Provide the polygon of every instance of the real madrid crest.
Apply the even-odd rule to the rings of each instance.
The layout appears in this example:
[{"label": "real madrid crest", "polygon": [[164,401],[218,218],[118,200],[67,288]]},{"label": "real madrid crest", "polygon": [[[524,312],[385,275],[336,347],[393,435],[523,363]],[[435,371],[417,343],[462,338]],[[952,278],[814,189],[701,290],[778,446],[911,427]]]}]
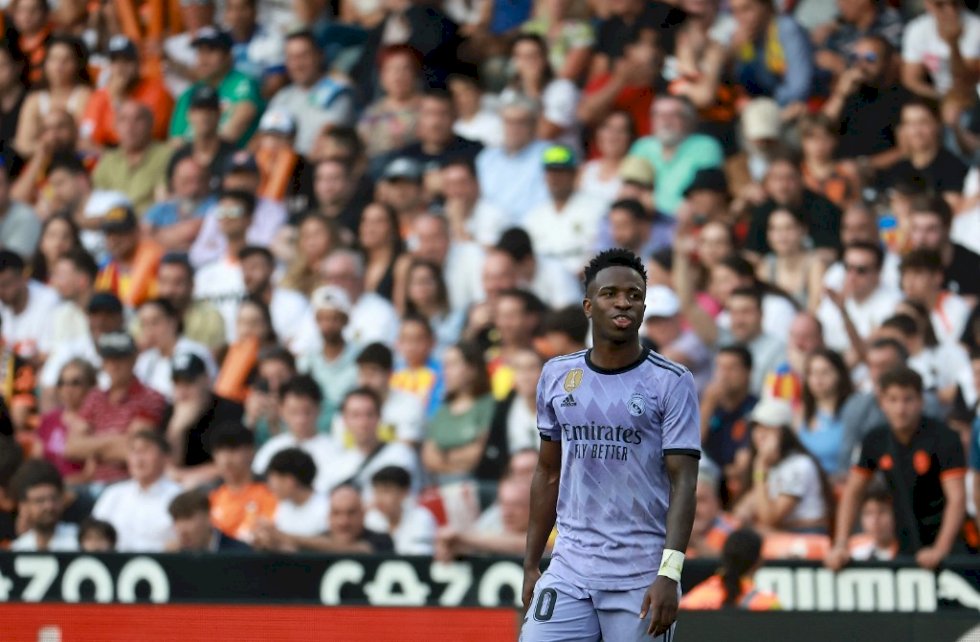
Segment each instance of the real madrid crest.
[{"label": "real madrid crest", "polygon": [[642,416],[645,411],[645,400],[643,394],[637,392],[631,396],[627,403],[629,413],[633,416]]},{"label": "real madrid crest", "polygon": [[576,368],[569,371],[566,375],[564,380],[563,387],[566,392],[570,393],[576,389],[581,385],[584,373],[582,369]]}]

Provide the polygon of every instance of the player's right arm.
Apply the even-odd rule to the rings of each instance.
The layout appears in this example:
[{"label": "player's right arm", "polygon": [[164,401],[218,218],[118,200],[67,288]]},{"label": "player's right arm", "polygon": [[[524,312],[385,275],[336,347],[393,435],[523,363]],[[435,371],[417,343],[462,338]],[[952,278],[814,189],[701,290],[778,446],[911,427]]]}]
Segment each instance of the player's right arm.
[{"label": "player's right arm", "polygon": [[834,546],[825,560],[825,566],[835,571],[840,570],[849,560],[848,540],[858,514],[861,499],[871,479],[870,472],[862,468],[854,467],[849,473],[841,498],[836,519]]},{"label": "player's right arm", "polygon": [[555,524],[562,458],[562,445],[560,440],[549,440],[542,438],[538,462],[532,481],[530,495],[530,515],[524,563],[524,581],[522,599],[525,611],[529,608],[535,584],[541,575],[540,564],[545,547]]}]

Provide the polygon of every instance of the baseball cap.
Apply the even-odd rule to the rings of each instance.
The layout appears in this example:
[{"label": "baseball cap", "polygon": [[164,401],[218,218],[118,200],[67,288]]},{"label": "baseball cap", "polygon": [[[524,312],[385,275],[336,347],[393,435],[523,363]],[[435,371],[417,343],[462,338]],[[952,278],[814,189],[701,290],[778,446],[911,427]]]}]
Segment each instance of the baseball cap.
[{"label": "baseball cap", "polygon": [[138,226],[137,216],[130,205],[126,204],[120,204],[108,210],[105,214],[101,224],[101,228],[104,233],[121,233],[130,232],[136,230]]},{"label": "baseball cap", "polygon": [[678,298],[674,292],[668,287],[660,285],[651,287],[647,291],[645,301],[646,308],[644,314],[644,321],[651,318],[667,318],[675,316],[680,310],[680,303]]},{"label": "baseball cap", "polygon": [[229,158],[225,166],[224,173],[225,175],[233,173],[246,172],[257,174],[259,173],[259,168],[255,158],[251,153],[242,150],[235,153]]},{"label": "baseball cap", "polygon": [[622,181],[652,186],[655,181],[655,174],[654,169],[650,162],[643,158],[632,156],[627,156],[621,163],[619,171],[619,175]]},{"label": "baseball cap", "polygon": [[570,170],[575,170],[578,166],[578,160],[573,150],[566,146],[562,145],[552,145],[545,149],[542,155],[542,161],[545,169]]},{"label": "baseball cap", "polygon": [[208,85],[201,84],[194,87],[191,94],[189,106],[192,109],[203,109],[220,110],[220,99],[215,89]]},{"label": "baseball cap", "polygon": [[87,313],[106,313],[123,314],[123,307],[121,301],[117,296],[109,292],[98,292],[93,294],[86,308]]},{"label": "baseball cap", "polygon": [[788,426],[792,426],[794,420],[792,408],[788,402],[782,399],[771,397],[765,397],[756,405],[752,412],[750,419],[752,423],[773,427]]},{"label": "baseball cap", "polygon": [[313,292],[311,296],[311,304],[315,312],[326,310],[338,311],[349,317],[352,307],[349,296],[343,289],[336,286],[327,285],[320,287]]},{"label": "baseball cap", "polygon": [[688,197],[692,193],[700,190],[711,191],[726,194],[728,193],[728,185],[727,180],[723,171],[717,168],[705,168],[697,171],[688,187],[684,191],[683,196]]},{"label": "baseball cap", "polygon": [[175,356],[172,362],[172,380],[188,382],[193,381],[207,372],[206,366],[203,360],[195,354],[189,353],[182,353]]},{"label": "baseball cap", "polygon": [[103,359],[122,358],[134,355],[138,351],[135,342],[130,334],[121,331],[102,334],[97,341],[97,352]]},{"label": "baseball cap", "polygon": [[227,31],[217,29],[211,26],[205,26],[196,32],[191,43],[191,47],[205,47],[221,49],[228,51],[232,50],[233,42],[231,36]]},{"label": "baseball cap", "polygon": [[394,180],[405,179],[417,182],[420,182],[422,178],[422,169],[420,164],[416,161],[407,157],[399,157],[390,162],[385,168],[381,176],[382,180]]},{"label": "baseball cap", "polygon": [[260,120],[258,128],[259,133],[270,133],[290,137],[294,136],[296,132],[296,120],[290,113],[282,110],[269,110],[264,114]]},{"label": "baseball cap", "polygon": [[136,46],[131,39],[124,35],[120,34],[110,38],[107,48],[109,59],[122,58],[132,60],[138,60],[139,56]]},{"label": "baseball cap", "polygon": [[749,102],[744,108],[741,114],[741,121],[745,138],[749,140],[770,139],[777,139],[780,135],[781,116],[779,107],[775,100],[768,98],[756,98]]}]

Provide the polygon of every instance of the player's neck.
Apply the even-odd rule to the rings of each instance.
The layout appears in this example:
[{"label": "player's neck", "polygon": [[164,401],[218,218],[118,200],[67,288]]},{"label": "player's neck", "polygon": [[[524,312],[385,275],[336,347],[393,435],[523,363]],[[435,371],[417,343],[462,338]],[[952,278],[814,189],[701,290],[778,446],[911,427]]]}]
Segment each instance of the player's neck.
[{"label": "player's neck", "polygon": [[601,341],[596,341],[588,357],[592,364],[604,370],[615,370],[627,367],[634,364],[640,359],[644,349],[638,342],[631,342],[616,343]]}]

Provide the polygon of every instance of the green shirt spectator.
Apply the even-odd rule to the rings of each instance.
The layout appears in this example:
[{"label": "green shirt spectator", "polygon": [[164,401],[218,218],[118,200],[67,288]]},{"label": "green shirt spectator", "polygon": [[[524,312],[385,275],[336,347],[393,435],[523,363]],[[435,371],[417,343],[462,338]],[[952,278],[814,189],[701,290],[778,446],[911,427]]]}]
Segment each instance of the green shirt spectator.
[{"label": "green shirt spectator", "polygon": [[470,408],[459,414],[454,414],[448,405],[442,405],[437,411],[428,425],[427,436],[437,447],[443,450],[448,450],[471,444],[488,433],[494,407],[494,400],[492,395],[484,395],[476,400]]}]

